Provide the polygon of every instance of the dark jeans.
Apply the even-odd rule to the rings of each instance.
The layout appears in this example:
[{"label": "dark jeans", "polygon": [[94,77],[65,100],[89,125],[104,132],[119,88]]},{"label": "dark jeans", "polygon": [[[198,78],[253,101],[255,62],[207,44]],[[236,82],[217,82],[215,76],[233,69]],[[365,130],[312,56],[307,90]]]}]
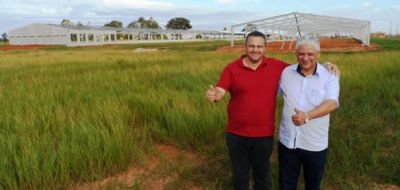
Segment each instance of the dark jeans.
[{"label": "dark jeans", "polygon": [[273,137],[264,137],[256,138],[244,137],[228,133],[227,132],[226,137],[229,153],[229,154],[233,170],[233,184],[235,190],[249,190],[249,179],[250,169],[252,170],[254,185],[254,190],[265,190],[272,189],[271,177],[269,170],[270,163],[269,162],[272,151],[273,145]]},{"label": "dark jeans", "polygon": [[327,149],[320,151],[309,151],[302,149],[289,149],[285,146],[279,142],[279,184],[280,190],[296,190],[301,167],[303,166],[304,172],[305,190],[320,190],[320,185],[322,180],[326,157],[327,153]]}]

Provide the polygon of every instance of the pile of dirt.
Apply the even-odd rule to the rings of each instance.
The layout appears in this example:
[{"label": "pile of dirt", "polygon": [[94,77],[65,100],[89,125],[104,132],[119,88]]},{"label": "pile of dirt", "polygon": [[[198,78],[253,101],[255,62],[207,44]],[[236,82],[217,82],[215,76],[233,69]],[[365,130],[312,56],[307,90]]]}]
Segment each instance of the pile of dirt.
[{"label": "pile of dirt", "polygon": [[[320,41],[321,51],[324,52],[353,52],[370,51],[375,50],[379,47],[378,46],[374,44],[367,46],[354,39],[321,39]],[[295,50],[296,43],[295,41],[291,43],[292,42],[288,41],[284,43],[280,42],[267,42],[267,46],[266,51],[269,52],[294,52]],[[222,52],[244,52],[244,48],[243,45],[237,45],[232,47],[230,46],[226,46],[218,49],[217,51]],[[282,49],[282,45],[283,43],[283,47]]]},{"label": "pile of dirt", "polygon": [[[144,159],[146,163],[129,167],[126,171],[116,175],[111,176],[101,180],[80,184],[71,188],[71,189],[76,190],[106,189],[164,189],[179,180],[179,175],[175,172],[167,172],[171,169],[172,165],[179,166],[187,164],[191,165],[196,164],[201,164],[203,161],[201,157],[196,153],[180,149],[174,146],[168,145],[158,144],[154,153]],[[196,190],[205,189],[202,187],[198,187],[193,184],[187,184],[191,189]]]},{"label": "pile of dirt", "polygon": [[167,50],[160,50],[156,48],[137,48],[131,51],[135,53],[152,52],[165,51]]}]

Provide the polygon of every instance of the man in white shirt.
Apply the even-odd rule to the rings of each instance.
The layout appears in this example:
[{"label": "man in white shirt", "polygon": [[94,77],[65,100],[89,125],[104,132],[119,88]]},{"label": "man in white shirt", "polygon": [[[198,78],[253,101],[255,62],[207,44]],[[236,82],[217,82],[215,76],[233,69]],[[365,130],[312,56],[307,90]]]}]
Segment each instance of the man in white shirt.
[{"label": "man in white shirt", "polygon": [[319,189],[322,180],[326,157],[328,144],[329,113],[337,109],[338,105],[339,89],[339,78],[329,72],[318,63],[318,59],[320,55],[320,47],[318,38],[311,36],[302,36],[297,40],[296,47],[296,55],[298,63],[285,68],[281,77],[280,89],[284,99],[284,103],[279,134],[279,185],[281,190],[292,189],[297,189],[298,180],[301,168],[302,166],[304,170],[305,190]]}]

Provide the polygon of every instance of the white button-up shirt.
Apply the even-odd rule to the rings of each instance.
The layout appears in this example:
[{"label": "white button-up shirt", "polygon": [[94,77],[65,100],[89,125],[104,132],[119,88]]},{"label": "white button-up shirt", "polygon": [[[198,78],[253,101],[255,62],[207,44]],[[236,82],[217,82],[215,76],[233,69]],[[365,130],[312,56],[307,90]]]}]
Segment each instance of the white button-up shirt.
[{"label": "white button-up shirt", "polygon": [[339,95],[339,77],[329,73],[322,65],[318,64],[316,71],[313,75],[305,77],[297,71],[298,65],[297,63],[286,68],[282,73],[280,85],[280,92],[283,96],[284,102],[279,133],[279,141],[288,148],[292,149],[299,148],[311,151],[320,151],[326,149],[328,146],[329,114],[318,118],[313,119],[301,126],[295,126],[292,121],[292,117],[295,113],[294,108],[306,112],[310,111],[316,108],[324,101],[329,99],[337,101],[337,107],[339,103],[338,99]]}]

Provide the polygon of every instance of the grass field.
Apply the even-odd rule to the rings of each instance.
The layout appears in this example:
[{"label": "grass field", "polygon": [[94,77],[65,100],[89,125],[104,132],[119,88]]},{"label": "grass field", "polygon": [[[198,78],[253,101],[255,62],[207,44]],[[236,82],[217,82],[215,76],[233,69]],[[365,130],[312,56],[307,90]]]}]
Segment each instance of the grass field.
[{"label": "grass field", "polygon": [[391,38],[387,39],[383,38],[373,38],[372,40],[371,38],[371,43],[378,44],[380,45],[381,49],[388,50],[399,50],[400,48],[400,38]]},{"label": "grass field", "polygon": [[[197,152],[206,158],[200,166],[193,167],[182,165],[179,175],[183,183],[175,182],[169,189],[185,189],[186,180],[208,189],[231,189],[229,164],[224,139],[227,100],[216,105],[207,103],[203,96],[209,85],[216,82],[223,67],[240,55],[235,53],[218,53],[215,49],[229,43],[220,41],[178,44],[156,44],[144,46],[163,50],[158,52],[136,53],[131,51],[140,45],[68,48],[62,47],[36,50],[0,51],[0,148],[0,189],[65,189],[79,182],[90,181],[125,170],[130,165],[140,164],[155,144],[170,144],[183,149]],[[400,149],[397,145],[400,140],[400,93],[397,88],[400,84],[400,50],[397,41],[374,40],[371,42],[381,44],[382,50],[374,52],[352,53],[323,53],[321,59],[337,63],[342,71],[341,84],[340,109],[331,115],[330,145],[324,183],[324,189],[373,189],[385,184],[400,185]],[[281,53],[270,55],[289,62],[294,62],[294,55]],[[277,168],[276,151],[274,151],[272,171],[276,188]],[[132,189],[141,189],[140,184],[136,184]]]},{"label": "grass field", "polygon": [[0,41],[0,47],[7,45],[8,45],[8,43]]}]

